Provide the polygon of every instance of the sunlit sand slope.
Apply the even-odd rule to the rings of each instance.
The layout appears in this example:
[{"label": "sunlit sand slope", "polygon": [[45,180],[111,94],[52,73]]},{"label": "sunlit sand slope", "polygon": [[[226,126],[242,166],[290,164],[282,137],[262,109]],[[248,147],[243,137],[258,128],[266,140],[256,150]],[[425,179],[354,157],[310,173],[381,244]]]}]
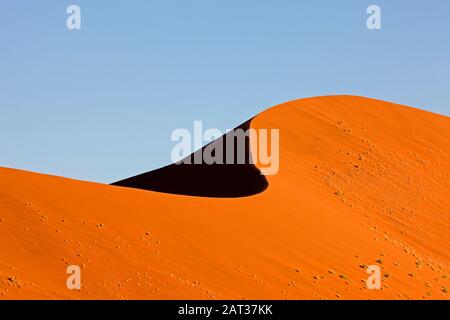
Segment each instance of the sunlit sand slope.
[{"label": "sunlit sand slope", "polygon": [[[450,267],[450,118],[403,106],[360,97],[337,96],[297,100],[274,107],[256,116],[249,125],[253,128],[280,128],[280,169],[277,175],[267,176],[268,189],[255,195],[237,198],[209,198],[177,195],[85,182],[5,168],[0,169],[0,299],[121,299],[304,299],[448,299]],[[366,266],[377,265],[381,268],[382,289],[370,291],[366,286]],[[82,290],[68,290],[66,268],[73,264],[81,266]]]}]

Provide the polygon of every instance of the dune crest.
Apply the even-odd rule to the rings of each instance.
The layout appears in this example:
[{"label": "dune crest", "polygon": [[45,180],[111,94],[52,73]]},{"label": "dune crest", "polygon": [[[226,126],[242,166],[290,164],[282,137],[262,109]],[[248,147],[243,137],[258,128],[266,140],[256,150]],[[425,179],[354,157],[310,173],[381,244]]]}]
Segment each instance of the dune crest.
[{"label": "dune crest", "polygon": [[[268,185],[266,178],[262,175],[259,169],[249,161],[250,151],[250,139],[245,139],[244,151],[246,158],[243,164],[238,164],[237,159],[237,144],[234,144],[234,159],[233,164],[227,164],[226,161],[227,154],[226,149],[226,141],[229,139],[235,139],[234,136],[230,137],[231,132],[219,138],[188,156],[189,164],[184,163],[174,164],[113,183],[113,185],[174,194],[207,197],[216,197],[229,198],[250,196],[264,191]],[[198,156],[201,160],[204,150],[209,147],[215,150],[218,148],[222,149],[222,164],[205,164],[202,159],[201,164],[195,164],[194,159]],[[244,132],[249,129],[251,120],[250,120],[234,129],[236,130],[242,129]]]},{"label": "dune crest", "polygon": [[[296,100],[270,108],[251,120],[251,128],[280,128],[280,169],[277,175],[267,176],[268,186],[263,192],[240,198],[211,198],[187,196],[98,184],[4,168],[0,168],[0,299],[32,299],[55,298],[84,299],[349,299],[449,299],[450,248],[450,118],[401,105],[361,97],[332,96]],[[78,264],[81,268],[82,290],[67,290],[66,267]],[[370,265],[378,265],[383,273],[381,290],[370,290],[366,287],[367,269]]]}]

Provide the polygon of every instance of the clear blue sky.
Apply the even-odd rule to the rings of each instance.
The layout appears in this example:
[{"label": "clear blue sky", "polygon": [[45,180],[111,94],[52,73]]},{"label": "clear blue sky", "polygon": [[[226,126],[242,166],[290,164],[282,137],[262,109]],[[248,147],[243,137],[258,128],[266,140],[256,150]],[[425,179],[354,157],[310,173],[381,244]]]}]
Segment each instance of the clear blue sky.
[{"label": "clear blue sky", "polygon": [[[297,98],[333,94],[356,94],[411,105],[450,116],[450,1],[388,0],[305,1],[261,0],[148,1],[60,0],[5,0],[0,2],[0,165],[101,182],[110,182],[168,164],[173,143],[169,139],[174,128],[192,128],[194,120],[203,120],[205,127],[232,128],[269,106]],[[366,27],[366,8],[371,4],[380,5],[382,12],[382,31],[369,31]],[[66,27],[66,6],[77,3],[81,8],[81,31],[69,31]]]}]

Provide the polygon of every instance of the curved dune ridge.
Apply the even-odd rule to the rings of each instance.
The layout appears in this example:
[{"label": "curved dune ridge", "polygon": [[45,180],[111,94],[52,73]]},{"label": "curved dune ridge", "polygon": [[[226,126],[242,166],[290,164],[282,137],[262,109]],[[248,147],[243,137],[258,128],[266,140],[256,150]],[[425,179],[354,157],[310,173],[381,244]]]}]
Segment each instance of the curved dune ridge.
[{"label": "curved dune ridge", "polygon": [[[251,119],[243,124],[188,156],[181,161],[189,159],[188,163],[171,164],[162,168],[145,173],[113,183],[113,185],[175,194],[208,197],[222,197],[226,198],[250,196],[262,192],[268,187],[268,183],[265,177],[255,165],[251,163],[249,158],[251,155],[249,138],[245,139],[243,151],[245,152],[245,158],[242,164],[237,162],[238,147],[237,143],[234,144],[233,153],[233,161],[230,165],[226,163],[227,151],[226,145],[228,139],[232,139],[236,140],[234,136],[229,135],[235,131],[240,129],[244,132],[250,128]],[[221,149],[222,158],[220,156],[221,164],[207,164],[202,160],[203,151],[209,147],[215,150]],[[197,157],[201,157],[199,163],[194,162]]]},{"label": "curved dune ridge", "polygon": [[[5,168],[0,169],[0,299],[45,299],[49,298],[90,299],[431,299],[448,299],[450,260],[448,250],[450,246],[450,118],[413,108],[367,98],[348,96],[332,96],[297,100],[273,107],[252,118],[251,128],[280,128],[280,169],[278,174],[266,177],[269,186],[264,191],[247,197],[217,198],[179,195],[99,184]],[[66,286],[66,267],[73,264],[81,266],[82,290],[68,290]],[[381,269],[382,285],[381,290],[369,290],[364,283],[368,276],[366,267],[377,264]]]}]

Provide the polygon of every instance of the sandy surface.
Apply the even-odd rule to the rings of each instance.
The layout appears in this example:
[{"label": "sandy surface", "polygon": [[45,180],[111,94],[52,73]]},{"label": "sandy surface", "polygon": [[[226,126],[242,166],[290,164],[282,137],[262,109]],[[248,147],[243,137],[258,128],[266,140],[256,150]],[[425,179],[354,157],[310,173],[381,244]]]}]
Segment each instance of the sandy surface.
[{"label": "sandy surface", "polygon": [[[280,128],[280,172],[267,178],[270,185],[264,192],[244,198],[222,199],[174,195],[93,183],[5,168],[0,168],[0,299],[307,299],[449,299],[450,265],[450,118],[408,107],[360,97],[337,96],[297,100],[274,107],[256,116],[250,124],[255,128]],[[382,289],[368,290],[365,281],[368,276],[365,267],[378,264],[382,271]],[[82,290],[68,290],[66,268],[73,264],[81,266]]]}]

